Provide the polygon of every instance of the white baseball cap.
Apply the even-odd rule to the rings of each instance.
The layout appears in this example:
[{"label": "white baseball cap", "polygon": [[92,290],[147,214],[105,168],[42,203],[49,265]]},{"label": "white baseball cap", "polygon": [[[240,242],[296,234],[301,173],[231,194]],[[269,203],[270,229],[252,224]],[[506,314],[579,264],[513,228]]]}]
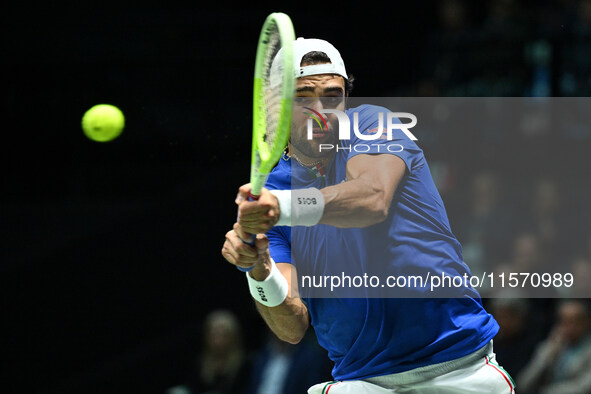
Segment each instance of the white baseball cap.
[{"label": "white baseball cap", "polygon": [[[294,54],[294,76],[297,78],[311,75],[326,74],[336,74],[341,76],[346,79],[348,78],[343,60],[338,50],[331,44],[325,40],[317,39],[305,39],[300,37],[293,42]],[[331,63],[304,66],[300,66],[303,57],[308,53],[314,51],[324,52],[329,58]]]},{"label": "white baseball cap", "polygon": [[[317,39],[306,39],[300,37],[293,42],[294,59],[294,78],[298,78],[312,75],[327,74],[337,74],[348,80],[344,62],[338,50],[331,44],[325,40]],[[301,66],[302,58],[307,54],[314,51],[324,52],[332,63]],[[281,82],[279,81],[281,67],[280,56],[276,56],[272,64],[271,71],[271,85]]]}]

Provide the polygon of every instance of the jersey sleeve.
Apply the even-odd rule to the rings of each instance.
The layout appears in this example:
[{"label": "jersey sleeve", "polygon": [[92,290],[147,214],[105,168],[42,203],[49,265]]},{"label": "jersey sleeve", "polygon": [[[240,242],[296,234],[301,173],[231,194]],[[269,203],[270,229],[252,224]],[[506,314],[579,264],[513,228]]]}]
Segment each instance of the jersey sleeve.
[{"label": "jersey sleeve", "polygon": [[[275,226],[265,234],[269,240],[269,247],[271,256],[276,263],[292,263],[291,246],[291,228],[287,226]],[[291,189],[290,165],[284,162],[280,161],[276,167],[272,171],[267,180],[265,187],[270,190],[287,190]]]},{"label": "jersey sleeve", "polygon": [[273,228],[269,231],[266,234],[269,240],[269,248],[271,256],[276,263],[292,263],[291,253],[290,232],[290,228],[285,226],[278,226]]},{"label": "jersey sleeve", "polygon": [[[409,173],[412,173],[424,165],[425,162],[423,153],[416,143],[400,129],[396,129],[392,130],[392,139],[388,139],[387,132],[387,114],[389,110],[383,107],[375,106],[363,106],[355,109],[358,114],[358,127],[359,133],[365,136],[377,136],[380,132],[380,125],[379,116],[382,116],[382,133],[377,138],[368,140],[363,139],[352,132],[348,156],[347,161],[358,154],[392,154],[401,158],[404,162]],[[399,124],[404,123],[395,118],[391,122]]]}]

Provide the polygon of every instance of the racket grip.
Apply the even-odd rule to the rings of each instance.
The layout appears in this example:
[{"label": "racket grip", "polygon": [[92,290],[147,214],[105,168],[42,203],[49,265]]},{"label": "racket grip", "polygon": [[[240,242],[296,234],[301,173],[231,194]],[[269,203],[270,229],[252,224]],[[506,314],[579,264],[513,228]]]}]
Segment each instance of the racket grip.
[{"label": "racket grip", "polygon": [[250,191],[248,195],[248,200],[251,201],[257,201],[260,197],[260,195],[253,195]]},{"label": "racket grip", "polygon": [[[248,241],[242,240],[242,242],[251,246],[255,246],[256,236],[257,235],[251,234],[251,239]],[[255,267],[253,266],[246,268],[237,266],[237,269],[243,272],[248,272],[250,271]]]},{"label": "racket grip", "polygon": [[[254,247],[256,239],[256,235],[254,234],[250,234],[251,238],[249,241],[242,240],[242,242],[249,245]],[[254,267],[254,266],[247,268],[237,266],[237,269],[243,272],[247,272],[251,271]],[[248,199],[250,201],[254,201],[258,200],[259,196],[254,195],[249,192]]]}]

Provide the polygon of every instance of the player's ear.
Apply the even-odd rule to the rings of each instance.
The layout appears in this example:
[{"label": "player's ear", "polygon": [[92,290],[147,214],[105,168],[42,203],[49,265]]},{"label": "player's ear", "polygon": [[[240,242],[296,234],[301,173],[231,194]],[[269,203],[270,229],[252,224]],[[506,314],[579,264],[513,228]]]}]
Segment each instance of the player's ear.
[{"label": "player's ear", "polygon": [[350,96],[353,87],[353,83],[354,77],[351,75],[349,75],[347,80],[343,78],[345,87],[345,99],[344,106],[345,110],[348,109],[348,99]]},{"label": "player's ear", "polygon": [[345,96],[348,97],[350,96],[353,89],[353,84],[355,79],[353,75],[348,75],[348,77],[345,81],[344,79],[345,85]]}]

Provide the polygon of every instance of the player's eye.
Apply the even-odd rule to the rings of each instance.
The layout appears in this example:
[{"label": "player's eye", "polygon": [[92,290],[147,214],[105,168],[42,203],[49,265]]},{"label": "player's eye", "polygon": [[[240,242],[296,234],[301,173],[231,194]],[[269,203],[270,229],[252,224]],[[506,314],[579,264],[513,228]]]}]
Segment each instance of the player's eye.
[{"label": "player's eye", "polygon": [[333,96],[329,97],[325,97],[321,99],[324,108],[333,108],[333,109],[337,107],[341,104],[343,100],[343,96]]},{"label": "player's eye", "polygon": [[296,105],[301,106],[309,106],[313,104],[316,99],[315,97],[303,96],[297,96],[299,97],[295,97],[294,102]]}]

